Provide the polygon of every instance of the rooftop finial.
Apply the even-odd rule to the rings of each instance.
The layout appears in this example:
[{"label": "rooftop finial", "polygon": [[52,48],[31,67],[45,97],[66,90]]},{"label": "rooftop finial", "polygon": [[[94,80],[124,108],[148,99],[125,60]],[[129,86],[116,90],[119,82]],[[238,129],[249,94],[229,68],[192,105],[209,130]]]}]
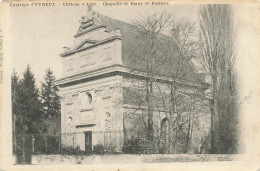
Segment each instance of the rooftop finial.
[{"label": "rooftop finial", "polygon": [[79,31],[78,29],[78,33],[80,33],[87,30],[88,29],[92,28],[90,27],[95,27],[101,25],[100,18],[99,19],[99,14],[92,9],[93,5],[91,4],[87,6],[87,10],[86,15],[81,17]]},{"label": "rooftop finial", "polygon": [[90,4],[89,6],[88,4],[86,16],[87,19],[91,19],[94,13],[93,8],[92,10],[93,5]]}]

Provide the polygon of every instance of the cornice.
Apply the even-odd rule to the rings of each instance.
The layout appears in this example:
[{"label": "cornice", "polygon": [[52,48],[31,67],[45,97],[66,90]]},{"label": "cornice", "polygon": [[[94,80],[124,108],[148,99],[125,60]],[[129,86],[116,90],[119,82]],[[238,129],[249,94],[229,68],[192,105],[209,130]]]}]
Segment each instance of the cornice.
[{"label": "cornice", "polygon": [[[86,82],[108,77],[120,75],[126,78],[133,78],[141,80],[145,80],[145,79],[149,78],[148,74],[144,72],[133,70],[125,67],[121,65],[116,64],[111,66],[102,68],[95,70],[74,75],[63,78],[56,81],[55,82],[56,85],[62,87],[66,87]],[[177,79],[173,80],[176,81],[178,85],[183,85],[197,88],[206,90],[209,86],[209,84],[205,83],[200,83],[186,80],[182,80]],[[155,81],[157,82],[164,83],[168,84],[172,82],[172,80],[170,77],[162,76],[156,76]]]}]

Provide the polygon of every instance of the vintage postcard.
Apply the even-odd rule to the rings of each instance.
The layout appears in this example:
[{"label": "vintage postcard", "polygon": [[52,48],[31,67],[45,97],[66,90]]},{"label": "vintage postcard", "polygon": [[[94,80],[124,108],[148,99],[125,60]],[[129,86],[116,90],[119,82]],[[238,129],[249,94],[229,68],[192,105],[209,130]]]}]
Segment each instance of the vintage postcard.
[{"label": "vintage postcard", "polygon": [[1,92],[0,96],[1,122],[0,132],[1,136],[0,170],[156,170],[260,170],[260,88],[260,41],[260,1],[90,1],[56,1],[18,0],[16,1],[1,1],[0,6],[0,42]]}]

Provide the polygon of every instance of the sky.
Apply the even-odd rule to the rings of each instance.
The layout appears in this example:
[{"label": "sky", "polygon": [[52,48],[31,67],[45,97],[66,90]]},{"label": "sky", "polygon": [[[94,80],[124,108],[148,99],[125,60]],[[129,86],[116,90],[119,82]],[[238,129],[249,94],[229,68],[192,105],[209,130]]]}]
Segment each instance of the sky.
[{"label": "sky", "polygon": [[[29,63],[31,69],[35,76],[37,84],[44,80],[45,71],[48,67],[52,69],[57,79],[62,78],[62,67],[61,58],[59,55],[62,51],[64,46],[69,46],[73,44],[73,35],[75,35],[79,26],[80,17],[86,14],[87,7],[79,6],[81,7],[25,7],[27,8],[16,7],[10,8],[7,20],[8,22],[8,37],[6,41],[6,48],[8,52],[8,56],[10,59],[10,70],[16,69],[15,70],[20,77]],[[145,15],[153,13],[157,13],[165,11],[177,18],[186,18],[194,22],[197,22],[197,12],[200,5],[189,5],[180,4],[176,5],[156,6],[107,6],[99,5],[93,6],[93,10],[101,14],[123,21],[130,23],[138,19],[141,15]]]}]

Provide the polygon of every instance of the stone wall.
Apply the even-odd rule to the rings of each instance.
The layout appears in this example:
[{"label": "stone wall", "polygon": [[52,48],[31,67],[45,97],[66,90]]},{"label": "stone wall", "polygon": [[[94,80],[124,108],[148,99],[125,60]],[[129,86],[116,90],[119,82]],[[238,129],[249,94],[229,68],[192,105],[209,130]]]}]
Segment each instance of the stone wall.
[{"label": "stone wall", "polygon": [[[122,88],[120,85],[122,78],[121,76],[112,76],[114,77],[102,78],[97,80],[84,83],[77,85],[62,88],[60,92],[62,98],[61,107],[61,121],[62,129],[61,131],[63,135],[62,138],[62,144],[66,146],[72,146],[76,147],[79,146],[83,151],[85,147],[84,132],[89,131],[93,131],[92,141],[92,145],[98,144],[104,142],[104,137],[100,132],[122,132],[123,128],[122,105]],[[76,133],[73,139],[71,136],[72,133]],[[117,143],[117,142],[111,139],[111,141]],[[117,150],[121,149],[120,145]],[[117,136],[116,139],[120,139]]]},{"label": "stone wall", "polygon": [[[76,52],[66,56],[62,57],[63,72],[63,76],[70,76],[81,73],[94,70],[105,67],[115,64],[122,64],[122,39],[114,39],[110,41],[106,40],[111,39],[116,36],[121,37],[120,30],[115,30],[107,33],[103,27],[83,35],[77,38],[74,46],[69,49]],[[101,42],[104,41],[108,41],[104,43],[97,43],[98,45],[94,42]]]}]

